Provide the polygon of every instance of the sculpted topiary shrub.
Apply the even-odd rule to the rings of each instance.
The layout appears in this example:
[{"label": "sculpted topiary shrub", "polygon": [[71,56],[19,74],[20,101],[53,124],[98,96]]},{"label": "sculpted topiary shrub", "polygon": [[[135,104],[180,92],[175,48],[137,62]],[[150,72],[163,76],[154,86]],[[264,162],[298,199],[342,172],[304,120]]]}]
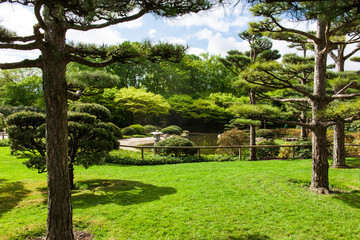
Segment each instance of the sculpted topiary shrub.
[{"label": "sculpted topiary shrub", "polygon": [[139,124],[134,124],[136,125],[132,125],[129,127],[133,127],[131,128],[135,129],[137,135],[145,135],[145,130],[143,126]]},{"label": "sculpted topiary shrub", "polygon": [[[195,146],[195,143],[185,138],[183,138],[179,136],[173,136],[171,137],[159,142],[156,146],[180,146],[178,147],[188,146],[190,147]],[[192,155],[196,154],[197,150],[198,149],[177,149],[169,148],[159,149],[158,153],[162,154],[178,156],[183,156]]]},{"label": "sculpted topiary shrub", "polygon": [[159,129],[158,127],[151,125],[145,125],[144,128],[146,133],[154,132]]},{"label": "sculpted topiary shrub", "polygon": [[122,135],[124,135],[131,136],[136,134],[136,130],[134,128],[130,127],[126,127],[122,129],[121,130]]},{"label": "sculpted topiary shrub", "polygon": [[[119,144],[118,140],[121,136],[120,129],[115,125],[109,122],[101,121],[101,116],[106,116],[108,109],[101,107],[94,105],[95,110],[91,111],[91,107],[87,108],[91,112],[97,115],[84,112],[68,112],[68,160],[70,188],[74,189],[74,165],[80,165],[86,168],[98,164],[102,164],[105,158],[111,150],[118,149]],[[46,171],[45,132],[45,115],[41,113],[31,112],[20,112],[8,116],[7,120],[9,137],[12,151],[18,151],[28,156],[29,160],[23,163],[30,168],[37,169],[39,173]],[[105,111],[102,114],[101,109]]]},{"label": "sculpted topiary shrub", "polygon": [[180,127],[173,125],[162,129],[161,132],[165,134],[176,135],[181,135],[182,131],[182,129]]},{"label": "sculpted topiary shrub", "polygon": [[[248,134],[243,131],[238,129],[239,128],[233,128],[233,129],[226,131],[220,136],[217,142],[218,144],[218,146],[225,146],[242,145],[246,144],[249,140],[249,138]],[[230,149],[224,148],[226,149],[218,149],[217,151],[221,153],[229,153],[234,154],[238,152],[238,149],[234,149],[228,148]]]}]

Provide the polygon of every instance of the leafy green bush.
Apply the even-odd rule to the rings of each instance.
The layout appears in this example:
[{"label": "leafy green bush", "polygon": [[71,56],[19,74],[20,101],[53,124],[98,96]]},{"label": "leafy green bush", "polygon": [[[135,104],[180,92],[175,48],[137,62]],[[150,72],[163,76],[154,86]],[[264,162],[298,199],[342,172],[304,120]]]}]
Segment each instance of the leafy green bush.
[{"label": "leafy green bush", "polygon": [[279,150],[278,158],[287,159],[293,158],[292,157],[292,148],[290,147],[280,147],[280,152]]},{"label": "leafy green bush", "polygon": [[74,105],[68,110],[71,111],[72,111],[80,113],[87,113],[95,116],[102,121],[103,121],[107,122],[111,120],[111,112],[105,107],[99,104],[91,103],[79,103]]},{"label": "leafy green bush", "polygon": [[[260,159],[270,159],[275,158],[278,156],[279,152],[280,151],[278,147],[260,147],[262,148],[257,148],[256,153],[257,158]],[[278,145],[272,140],[264,140],[258,143],[256,144],[258,145]]]},{"label": "leafy green bush", "polygon": [[[159,142],[156,146],[177,146],[181,147],[188,146],[195,146],[195,144],[191,141],[185,138],[183,138],[179,136],[174,136],[172,137],[171,137]],[[198,149],[183,149],[163,148],[165,149],[160,149],[158,152],[161,154],[169,155],[182,156],[192,155],[196,154],[197,150]]]},{"label": "leafy green bush", "polygon": [[0,113],[0,131],[2,131],[2,130],[5,126],[5,119],[4,115]]},{"label": "leafy green bush", "polygon": [[267,129],[259,129],[256,133],[257,137],[259,137],[267,139],[271,139],[275,138],[275,135],[271,130]]},{"label": "leafy green bush", "polygon": [[165,128],[164,128],[160,131],[165,134],[170,134],[170,135],[174,134],[177,135],[181,135],[182,132],[181,127],[179,131],[179,127],[178,127],[174,125],[173,126],[169,126]]},{"label": "leafy green bush", "polygon": [[121,130],[122,135],[126,135],[131,136],[136,134],[136,130],[134,128],[130,127],[126,127],[122,129]]},{"label": "leafy green bush", "polygon": [[346,125],[346,130],[353,133],[360,132],[360,120],[356,120],[358,121],[354,121],[351,123]]},{"label": "leafy green bush", "polygon": [[1,139],[0,142],[0,147],[6,147],[10,146],[10,143],[8,139]]},{"label": "leafy green bush", "polygon": [[154,132],[159,129],[158,128],[158,127],[151,125],[145,125],[144,128],[146,133]]},{"label": "leafy green bush", "polygon": [[135,129],[137,135],[145,135],[145,130],[143,126],[139,124],[134,124],[136,125],[130,125],[130,128],[131,126],[134,130]]},{"label": "leafy green bush", "polygon": [[[248,142],[249,138],[247,134],[243,131],[236,128],[233,128],[233,129],[226,131],[222,134],[218,140],[218,146],[225,146],[242,145],[247,142]],[[223,153],[229,153],[234,154],[238,152],[238,149],[225,148],[221,148],[216,151]]]},{"label": "leafy green bush", "polygon": [[294,145],[311,145],[309,146],[304,146],[294,147],[294,152],[295,150],[296,157],[306,159],[312,158],[312,142],[310,139],[306,138],[302,138],[292,144]]},{"label": "leafy green bush", "polygon": [[144,159],[141,159],[141,153],[138,151],[116,150],[117,151],[112,151],[106,159],[105,162],[110,163],[128,165],[152,165],[175,164],[181,163],[202,162],[207,162],[214,161],[218,162],[227,161],[234,161],[238,160],[238,156],[228,155],[217,155],[219,154],[211,155],[203,155],[199,158],[198,156],[181,156],[183,157],[175,156],[170,156],[166,155],[166,156],[150,153],[144,152]]}]

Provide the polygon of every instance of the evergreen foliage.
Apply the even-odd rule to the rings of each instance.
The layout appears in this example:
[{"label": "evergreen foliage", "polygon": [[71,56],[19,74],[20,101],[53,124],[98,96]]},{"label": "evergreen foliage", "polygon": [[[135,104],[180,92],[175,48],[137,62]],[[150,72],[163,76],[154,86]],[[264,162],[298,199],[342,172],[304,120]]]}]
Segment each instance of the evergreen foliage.
[{"label": "evergreen foliage", "polygon": [[[281,150],[277,147],[263,147],[261,148],[257,148],[256,154],[258,159],[272,159],[277,157],[280,151]],[[257,143],[257,145],[272,145],[276,146],[277,144],[272,140],[264,140],[262,141]]]},{"label": "evergreen foliage", "polygon": [[[156,146],[173,146],[186,147],[186,146],[190,147],[195,146],[195,143],[185,138],[183,138],[179,136],[173,136],[171,137],[166,139],[159,142]],[[161,154],[179,156],[195,155],[197,151],[196,149],[183,149],[169,148],[165,148],[158,151]]]},{"label": "evergreen foliage", "polygon": [[121,130],[122,135],[124,135],[131,136],[136,134],[137,133],[135,129],[131,127],[126,127],[122,129]]},{"label": "evergreen foliage", "polygon": [[141,135],[145,135],[145,130],[143,126],[139,124],[134,124],[136,125],[130,125],[131,128],[135,129],[136,133],[136,134]]},{"label": "evergreen foliage", "polygon": [[[223,133],[221,135],[218,140],[218,146],[227,146],[240,145],[244,145],[249,139],[249,137],[247,133],[237,128],[233,128],[233,129],[226,131]],[[238,151],[238,149],[234,149],[228,148],[230,149],[224,148],[222,148],[217,150],[217,151],[223,153],[229,153],[236,154]]]}]

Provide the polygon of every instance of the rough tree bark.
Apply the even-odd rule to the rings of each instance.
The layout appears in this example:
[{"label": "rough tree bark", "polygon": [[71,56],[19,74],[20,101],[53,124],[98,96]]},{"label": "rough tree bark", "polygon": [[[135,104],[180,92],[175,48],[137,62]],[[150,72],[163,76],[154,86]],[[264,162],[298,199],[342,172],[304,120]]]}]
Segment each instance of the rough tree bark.
[{"label": "rough tree bark", "polygon": [[333,167],[341,168],[346,166],[345,161],[346,154],[345,153],[345,126],[344,122],[338,122],[334,127],[334,137],[333,156]]},{"label": "rough tree bark", "polygon": [[324,123],[326,122],[326,117],[320,113],[327,108],[328,100],[326,94],[326,65],[328,49],[326,34],[327,25],[323,21],[319,20],[317,22],[317,35],[318,39],[315,43],[315,57],[314,86],[313,93],[314,97],[311,102],[312,108],[312,122],[311,122],[313,134],[312,135],[312,168],[311,189],[320,193],[328,193],[329,191],[328,171],[329,165],[328,160],[326,132],[327,128]]},{"label": "rough tree bark", "polygon": [[[256,126],[254,125],[250,125],[250,146],[252,146],[256,145]],[[250,148],[250,155],[249,157],[251,161],[253,161],[257,160],[256,153],[256,148]],[[249,91],[250,103],[254,105],[256,104],[255,99],[255,95],[253,91],[251,90]]]},{"label": "rough tree bark", "polygon": [[47,115],[46,116],[47,125],[46,130],[47,154],[48,186],[48,200],[47,239],[53,239],[70,240],[74,239],[72,225],[72,214],[70,197],[71,197],[69,181],[68,162],[68,140],[67,117],[67,100],[66,67],[66,63],[63,55],[65,47],[65,36],[66,30],[61,25],[51,24],[45,31],[45,41],[48,43],[43,47],[42,52],[44,60],[44,65],[42,66],[44,91]]}]

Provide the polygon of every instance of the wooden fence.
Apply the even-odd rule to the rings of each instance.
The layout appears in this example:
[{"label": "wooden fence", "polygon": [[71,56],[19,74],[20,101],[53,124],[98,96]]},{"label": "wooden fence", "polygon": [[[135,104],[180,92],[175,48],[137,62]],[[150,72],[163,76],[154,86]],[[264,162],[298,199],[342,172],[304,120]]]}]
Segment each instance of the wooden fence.
[{"label": "wooden fence", "polygon": [[[120,147],[124,147],[131,148],[140,149],[141,153],[141,158],[143,161],[144,157],[144,149],[165,149],[163,148],[170,149],[197,149],[197,153],[199,158],[201,157],[201,149],[238,149],[239,160],[243,159],[242,158],[242,149],[251,148],[272,148],[276,147],[279,148],[281,147],[292,148],[292,159],[295,159],[295,147],[310,147],[313,145],[254,145],[252,146],[248,145],[244,145],[222,146],[185,146],[181,147],[175,146],[140,146],[124,145],[120,145]],[[355,146],[360,147],[360,144],[345,144],[345,146]]]}]

